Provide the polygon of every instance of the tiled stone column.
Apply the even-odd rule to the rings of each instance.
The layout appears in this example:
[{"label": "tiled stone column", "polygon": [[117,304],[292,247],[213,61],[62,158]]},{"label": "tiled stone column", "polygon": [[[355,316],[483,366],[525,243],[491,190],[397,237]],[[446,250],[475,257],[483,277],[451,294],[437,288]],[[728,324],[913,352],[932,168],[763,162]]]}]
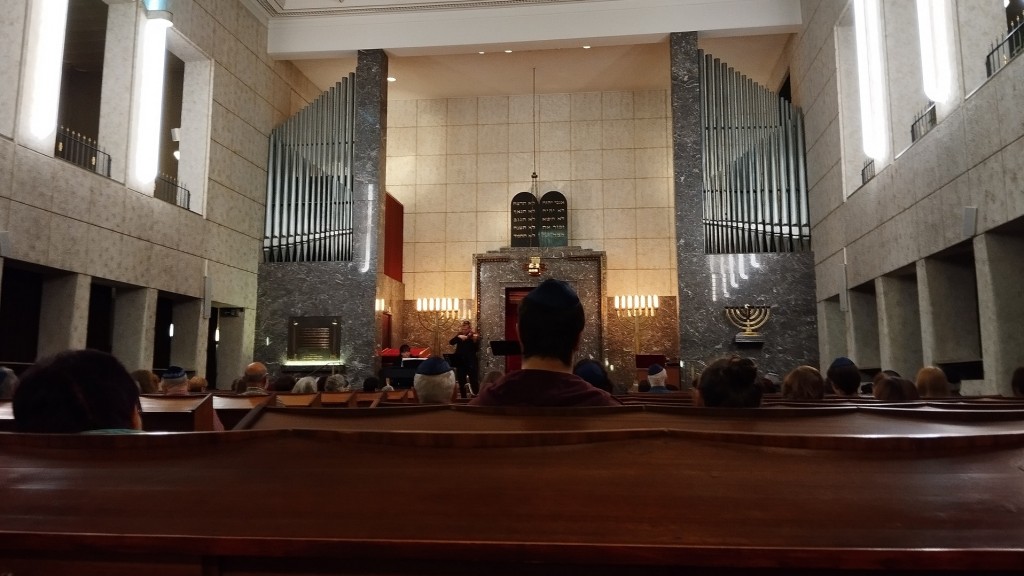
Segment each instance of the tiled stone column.
[{"label": "tiled stone column", "polygon": [[234,380],[243,375],[244,369],[252,355],[251,350],[246,352],[245,335],[253,330],[255,311],[250,309],[242,309],[238,316],[221,316],[219,320],[220,336],[217,354],[217,385],[218,389],[230,389]]},{"label": "tiled stone column", "polygon": [[8,138],[13,138],[16,115],[17,96],[20,83],[13,80],[20,77],[20,69],[23,62],[22,57],[24,22],[27,0],[12,0],[4,4],[4,16],[0,23],[0,77],[11,80],[0,83],[0,134]]},{"label": "tiled stone column", "polygon": [[118,289],[115,295],[112,350],[114,355],[122,362],[129,371],[141,369],[152,369],[154,350],[154,336],[156,320],[157,290],[150,288],[140,288],[124,290]]},{"label": "tiled stone column", "polygon": [[977,286],[973,267],[927,257],[916,262],[920,305],[922,348],[922,364],[929,365],[945,362],[960,362],[981,359],[980,338],[977,303],[978,299]]},{"label": "tiled stone column", "polygon": [[977,288],[981,333],[981,341],[985,378],[983,390],[964,390],[964,393],[1012,395],[1010,381],[1014,368],[1024,364],[1024,333],[1021,329],[1021,320],[1024,316],[1024,301],[1021,290],[1024,280],[1024,238],[987,233],[974,237],[975,264],[977,273]]},{"label": "tiled stone column", "polygon": [[[848,345],[850,357],[860,368],[877,368],[881,367],[879,339],[878,316],[879,316],[875,293],[856,290],[849,290],[848,295],[849,308],[848,315]],[[832,359],[825,359],[822,363],[827,367]]]},{"label": "tiled stone column", "polygon": [[188,370],[195,370],[196,375],[205,375],[206,366],[207,330],[207,319],[203,317],[203,300],[191,299],[186,301],[177,303],[173,306],[172,319],[175,329],[171,344],[170,363],[184,368]]},{"label": "tiled stone column", "polygon": [[134,60],[139,4],[134,2],[121,3],[109,3],[107,20],[99,129],[99,143],[111,157],[111,178],[119,182],[125,182],[131,112],[132,84],[134,69]]},{"label": "tiled stone column", "polygon": [[820,367],[826,369],[833,359],[842,356],[850,356],[847,340],[847,325],[845,312],[842,310],[838,299],[830,299],[817,302],[819,325],[819,349],[821,353]]},{"label": "tiled stone column", "polygon": [[79,274],[69,274],[46,280],[43,284],[38,343],[38,357],[45,357],[64,350],[85,348],[87,338],[91,276]]},{"label": "tiled stone column", "polygon": [[913,379],[922,365],[921,326],[917,281],[915,276],[883,276],[875,279],[877,298],[879,338],[879,356],[881,369],[894,369],[907,379]]}]

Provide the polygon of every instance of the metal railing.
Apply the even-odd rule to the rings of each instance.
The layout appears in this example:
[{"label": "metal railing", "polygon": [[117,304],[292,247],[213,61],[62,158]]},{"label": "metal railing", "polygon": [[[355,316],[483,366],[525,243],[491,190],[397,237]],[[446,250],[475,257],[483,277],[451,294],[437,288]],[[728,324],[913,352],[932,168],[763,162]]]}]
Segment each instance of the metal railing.
[{"label": "metal railing", "polygon": [[862,186],[869,181],[874,178],[876,174],[875,169],[875,164],[873,159],[869,159],[865,161],[865,162],[861,171]]},{"label": "metal railing", "polygon": [[915,142],[936,126],[937,122],[936,110],[934,102],[929,102],[929,104],[914,120],[911,126],[911,132],[912,142]]},{"label": "metal railing", "polygon": [[1019,16],[1014,22],[1012,28],[1007,32],[1006,37],[995,45],[988,54],[986,58],[986,68],[987,76],[990,77],[994,74],[1020,53],[1024,47],[1024,23]]},{"label": "metal railing", "polygon": [[174,178],[170,176],[161,174],[156,179],[155,184],[154,197],[169,203],[174,204],[187,210],[190,210],[190,191]]},{"label": "metal railing", "polygon": [[55,157],[59,158],[81,167],[95,172],[109,179],[111,170],[111,156],[100,149],[97,141],[62,126],[58,130],[55,145]]}]

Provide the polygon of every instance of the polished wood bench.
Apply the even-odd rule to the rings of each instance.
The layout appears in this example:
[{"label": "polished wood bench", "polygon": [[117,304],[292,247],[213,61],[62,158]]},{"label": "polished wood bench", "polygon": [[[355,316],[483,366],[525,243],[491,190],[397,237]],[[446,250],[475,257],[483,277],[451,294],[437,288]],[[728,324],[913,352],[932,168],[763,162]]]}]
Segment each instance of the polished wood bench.
[{"label": "polished wood bench", "polygon": [[273,399],[269,402],[279,406],[290,407],[305,407],[320,406],[320,393],[273,393]]},{"label": "polished wood bench", "polygon": [[247,395],[225,394],[214,394],[213,399],[213,407],[225,428],[229,430],[233,428],[250,412],[256,407],[267,404],[271,397],[267,395]]},{"label": "polished wood bench", "polygon": [[[0,507],[0,574],[164,575],[389,574],[601,575],[740,574],[976,573],[1019,574],[1024,562],[1024,435],[1000,442],[981,431],[964,445],[946,446],[926,436],[877,446],[866,453],[819,438],[771,434],[718,439],[663,429],[554,432],[477,432],[417,433],[290,430],[173,435],[0,435],[0,483],[4,488],[4,506]],[[305,488],[311,480],[328,487],[415,486],[414,498],[343,497]],[[286,498],[267,497],[268,487],[288,492]],[[214,497],[195,486],[224,487]]]},{"label": "polished wood bench", "polygon": [[214,403],[212,394],[201,395],[140,395],[143,429],[149,431],[187,432],[194,431],[214,431]]},{"label": "polished wood bench", "polygon": [[14,431],[14,420],[12,402],[11,400],[0,400],[0,432],[5,431]]}]

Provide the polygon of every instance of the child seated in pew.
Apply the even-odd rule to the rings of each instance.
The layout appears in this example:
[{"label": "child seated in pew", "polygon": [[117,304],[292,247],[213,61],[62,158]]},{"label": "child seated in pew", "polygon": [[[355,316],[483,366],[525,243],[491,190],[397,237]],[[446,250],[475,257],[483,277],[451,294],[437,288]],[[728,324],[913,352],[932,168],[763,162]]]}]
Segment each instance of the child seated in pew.
[{"label": "child seated in pew", "polygon": [[141,410],[138,385],[120,362],[110,354],[95,350],[71,350],[40,360],[25,373],[13,399],[13,409],[16,431],[36,433],[68,433],[99,432],[116,433],[142,431]]},{"label": "child seated in pew", "polygon": [[802,365],[787,373],[783,380],[782,387],[782,397],[789,400],[822,400],[824,396],[825,381],[818,370],[810,366]]},{"label": "child seated in pew", "polygon": [[712,407],[760,407],[762,395],[761,389],[756,385],[757,367],[751,359],[734,356],[721,358],[711,363],[702,371],[698,386],[695,390],[694,405]]}]

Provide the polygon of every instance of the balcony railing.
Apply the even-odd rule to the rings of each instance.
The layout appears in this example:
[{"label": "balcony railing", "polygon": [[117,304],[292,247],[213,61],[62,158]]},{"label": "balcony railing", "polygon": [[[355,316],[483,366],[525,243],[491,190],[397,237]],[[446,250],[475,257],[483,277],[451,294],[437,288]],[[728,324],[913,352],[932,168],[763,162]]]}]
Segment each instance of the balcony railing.
[{"label": "balcony railing", "polygon": [[937,122],[936,110],[934,102],[929,102],[929,105],[916,117],[911,126],[911,132],[912,142],[915,142],[936,126]]},{"label": "balcony railing", "polygon": [[874,159],[870,159],[865,161],[864,165],[861,171],[862,185],[865,184],[876,176]]},{"label": "balcony railing", "polygon": [[94,140],[61,125],[57,133],[55,148],[55,157],[59,158],[109,178],[111,170],[111,159],[110,155],[100,150],[98,143]]},{"label": "balcony railing", "polygon": [[1024,49],[1024,22],[1019,17],[1008,32],[1005,38],[994,47],[988,54],[986,58],[986,69],[987,75],[989,78],[1016,56]]},{"label": "balcony railing", "polygon": [[154,196],[159,199],[169,203],[174,204],[187,210],[190,210],[190,192],[180,183],[173,177],[166,175],[160,175],[156,178],[155,185]]}]

